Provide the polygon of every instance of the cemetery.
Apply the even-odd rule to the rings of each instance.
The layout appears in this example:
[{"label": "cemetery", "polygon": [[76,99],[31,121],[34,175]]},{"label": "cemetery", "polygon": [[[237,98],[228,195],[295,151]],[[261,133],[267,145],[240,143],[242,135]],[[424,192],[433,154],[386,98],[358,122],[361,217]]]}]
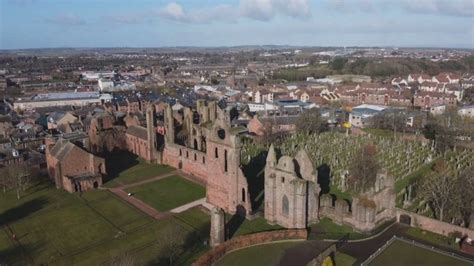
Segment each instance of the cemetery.
[{"label": "cemetery", "polygon": [[[297,133],[278,140],[274,144],[276,151],[282,155],[294,156],[299,150],[304,149],[308,154],[318,172],[318,179],[323,193],[329,193],[341,198],[351,201],[353,196],[347,186],[348,169],[350,165],[356,158],[358,150],[368,144],[374,145],[377,151],[376,158],[382,169],[386,169],[389,175],[394,177],[397,196],[397,207],[405,208],[411,211],[420,212],[425,215],[431,215],[424,201],[416,198],[416,185],[425,177],[433,173],[431,168],[436,161],[444,161],[447,166],[443,175],[455,176],[465,169],[473,165],[474,159],[474,151],[470,149],[458,149],[441,153],[437,151],[432,143],[407,140],[370,134],[354,136],[336,132],[326,132],[319,134],[311,134]],[[269,145],[261,143],[244,140],[242,151],[242,165],[250,164],[258,158],[264,158]]]}]

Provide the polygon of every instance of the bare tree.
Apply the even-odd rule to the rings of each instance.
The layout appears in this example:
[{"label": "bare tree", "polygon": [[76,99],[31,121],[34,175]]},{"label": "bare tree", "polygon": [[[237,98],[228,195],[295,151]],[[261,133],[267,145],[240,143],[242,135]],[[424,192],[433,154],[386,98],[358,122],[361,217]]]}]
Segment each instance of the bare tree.
[{"label": "bare tree", "polygon": [[[31,169],[27,166],[23,164],[16,165],[9,165],[3,168],[2,175],[2,183],[8,184],[8,187],[16,189],[17,199],[21,199],[21,192],[26,190],[32,178],[32,173]],[[4,186],[4,192],[6,187]]]},{"label": "bare tree", "polygon": [[380,165],[377,161],[376,156],[377,153],[376,146],[370,144],[361,148],[357,153],[349,167],[349,177],[348,182],[350,189],[357,193],[361,193],[366,191],[372,187],[375,183],[377,173],[380,169]]},{"label": "bare tree", "polygon": [[455,177],[451,177],[446,174],[434,174],[427,177],[422,184],[420,193],[422,198],[429,202],[430,205],[435,213],[436,217],[441,221],[445,218],[445,214],[448,209],[455,206],[458,201],[457,181]]},{"label": "bare tree", "polygon": [[162,259],[166,259],[168,261],[169,265],[173,265],[174,261],[179,255],[183,250],[182,250],[184,238],[183,233],[183,229],[177,225],[173,225],[170,229],[165,231],[163,235],[161,235],[160,239]]},{"label": "bare tree", "polygon": [[300,116],[298,118],[295,124],[297,132],[314,133],[320,133],[320,132],[325,130],[325,128],[326,124],[327,124],[321,116],[319,110],[317,109],[311,108],[313,109],[308,109],[302,112]]},{"label": "bare tree", "polygon": [[2,187],[3,193],[5,193],[8,189],[12,188],[12,180],[13,179],[9,178],[8,170],[9,172],[8,167],[4,167],[0,168],[0,184]]},{"label": "bare tree", "polygon": [[108,265],[113,266],[133,266],[137,265],[133,256],[128,253],[124,253],[124,254],[118,256],[114,258],[112,262]]},{"label": "bare tree", "polygon": [[458,210],[467,227],[471,221],[470,222],[470,217],[474,211],[474,193],[473,195],[474,187],[474,166],[471,166],[462,171],[459,175],[457,179],[457,194],[459,195],[458,200]]}]

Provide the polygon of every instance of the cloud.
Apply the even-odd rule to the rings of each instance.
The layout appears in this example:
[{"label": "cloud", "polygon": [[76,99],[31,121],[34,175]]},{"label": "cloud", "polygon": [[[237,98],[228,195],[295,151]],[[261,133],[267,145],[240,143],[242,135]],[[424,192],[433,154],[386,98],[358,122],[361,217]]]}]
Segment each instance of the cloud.
[{"label": "cloud", "polygon": [[184,23],[210,23],[216,21],[236,21],[242,18],[246,18],[261,21],[268,21],[279,15],[302,19],[310,17],[311,15],[309,0],[242,0],[236,5],[230,5],[224,4],[211,7],[202,8],[198,9],[186,10],[180,5],[174,2],[170,3],[158,11],[157,15],[166,19]]},{"label": "cloud", "polygon": [[52,17],[48,18],[45,19],[46,22],[63,26],[77,26],[84,25],[87,23],[84,19],[77,15],[72,13],[63,13]]},{"label": "cloud", "polygon": [[450,16],[467,17],[474,17],[474,0],[379,0],[375,1],[369,0],[326,0],[326,5],[331,9],[342,12],[351,12],[355,11],[370,12],[386,12],[392,8],[396,8],[406,12],[418,14],[434,14]]},{"label": "cloud", "polygon": [[113,15],[107,15],[102,17],[102,20],[106,22],[116,23],[123,24],[140,24],[146,21],[150,20],[150,16],[147,15],[149,14],[135,14],[119,15],[115,14]]},{"label": "cloud", "polygon": [[38,1],[36,0],[8,0],[9,3],[21,6],[23,6],[35,3],[36,2]]},{"label": "cloud", "polygon": [[436,14],[456,16],[474,17],[474,0],[420,0],[414,1],[404,0],[400,2],[403,8],[408,11],[416,13]]}]

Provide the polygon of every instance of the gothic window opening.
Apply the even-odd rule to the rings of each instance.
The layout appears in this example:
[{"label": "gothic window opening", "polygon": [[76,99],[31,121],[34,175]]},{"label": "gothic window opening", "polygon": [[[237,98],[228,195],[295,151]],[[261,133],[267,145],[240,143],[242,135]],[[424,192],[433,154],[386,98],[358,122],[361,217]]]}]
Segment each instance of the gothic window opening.
[{"label": "gothic window opening", "polygon": [[245,190],[246,189],[242,188],[242,202],[245,202],[246,198],[245,194]]},{"label": "gothic window opening", "polygon": [[189,158],[189,153],[190,152],[186,151],[186,158]]},{"label": "gothic window opening", "polygon": [[282,201],[282,214],[286,217],[288,217],[289,213],[289,203],[288,199],[286,195],[284,195]]},{"label": "gothic window opening", "polygon": [[215,158],[218,158],[218,149],[216,146],[215,151]]},{"label": "gothic window opening", "polygon": [[198,143],[196,139],[194,139],[194,149],[197,150],[198,150]]},{"label": "gothic window opening", "polygon": [[202,159],[202,163],[205,164],[205,157],[203,155]]},{"label": "gothic window opening", "polygon": [[285,177],[281,177],[281,182],[284,183],[285,181]]},{"label": "gothic window opening", "polygon": [[227,150],[225,150],[224,153],[224,171],[226,172],[228,171],[228,167],[227,154]]}]

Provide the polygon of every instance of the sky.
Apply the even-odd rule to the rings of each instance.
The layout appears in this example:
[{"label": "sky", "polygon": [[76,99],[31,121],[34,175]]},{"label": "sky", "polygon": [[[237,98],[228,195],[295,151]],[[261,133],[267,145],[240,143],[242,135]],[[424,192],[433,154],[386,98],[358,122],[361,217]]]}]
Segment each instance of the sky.
[{"label": "sky", "polygon": [[373,46],[474,48],[474,0],[223,0],[176,0],[172,1],[156,0],[0,0],[0,49],[48,48],[65,47],[150,47],[195,46],[282,45],[309,46]]}]

